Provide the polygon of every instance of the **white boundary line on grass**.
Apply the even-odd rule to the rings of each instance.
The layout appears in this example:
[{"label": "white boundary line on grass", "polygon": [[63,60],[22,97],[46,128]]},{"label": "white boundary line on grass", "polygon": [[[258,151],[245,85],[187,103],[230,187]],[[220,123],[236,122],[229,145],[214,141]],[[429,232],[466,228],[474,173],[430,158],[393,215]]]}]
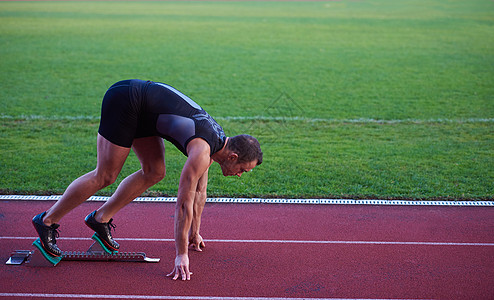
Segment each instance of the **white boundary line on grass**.
[{"label": "white boundary line on grass", "polygon": [[455,124],[466,123],[490,123],[494,122],[494,118],[471,118],[457,119],[441,118],[419,119],[408,118],[406,119],[393,119],[389,120],[383,119],[363,118],[343,119],[321,118],[292,117],[285,117],[281,116],[277,117],[273,116],[249,116],[245,117],[241,116],[226,116],[224,117],[217,117],[218,120],[237,121],[264,121],[262,122],[271,121],[279,122],[290,121],[297,121],[313,123],[346,123],[369,124],[391,124],[408,123],[417,124],[440,123],[451,123]]},{"label": "white boundary line on grass", "polygon": [[[386,205],[409,206],[471,206],[494,207],[494,201],[450,201],[396,200],[366,199],[359,200],[353,199],[277,199],[255,198],[208,198],[207,203],[222,203],[245,204],[302,204],[325,205]],[[22,200],[37,201],[56,201],[62,196],[58,195],[44,196],[29,195],[0,195],[0,200]],[[133,202],[176,202],[177,197],[138,197]],[[92,196],[87,201],[106,201],[110,198],[106,196]]]},{"label": "white boundary line on grass", "polygon": [[[449,123],[453,124],[472,123],[494,123],[494,118],[462,118],[458,119],[442,118],[418,119],[411,118],[403,119],[394,119],[388,120],[384,119],[362,118],[341,119],[325,118],[311,118],[295,116],[296,117],[280,116],[217,116],[215,120],[236,121],[259,121],[264,122],[268,121],[279,122],[298,122],[321,123],[331,123],[340,124],[345,123],[368,124],[397,124],[401,123],[422,124]],[[100,116],[83,115],[71,116],[67,115],[55,116],[31,115],[20,115],[14,116],[12,115],[0,114],[0,119],[19,120],[41,120],[64,121],[75,121],[79,120],[92,121],[100,121]]]}]

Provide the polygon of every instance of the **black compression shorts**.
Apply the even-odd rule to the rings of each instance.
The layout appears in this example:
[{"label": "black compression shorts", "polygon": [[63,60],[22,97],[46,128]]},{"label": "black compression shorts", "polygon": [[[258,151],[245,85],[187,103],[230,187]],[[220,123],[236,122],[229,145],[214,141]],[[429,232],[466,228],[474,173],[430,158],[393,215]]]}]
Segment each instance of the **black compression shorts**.
[{"label": "black compression shorts", "polygon": [[143,105],[142,94],[138,87],[132,85],[130,80],[124,80],[116,83],[109,88],[104,96],[102,105],[100,126],[98,132],[109,141],[120,146],[130,148],[134,138],[157,135],[153,132],[146,133],[139,130],[141,110]]}]

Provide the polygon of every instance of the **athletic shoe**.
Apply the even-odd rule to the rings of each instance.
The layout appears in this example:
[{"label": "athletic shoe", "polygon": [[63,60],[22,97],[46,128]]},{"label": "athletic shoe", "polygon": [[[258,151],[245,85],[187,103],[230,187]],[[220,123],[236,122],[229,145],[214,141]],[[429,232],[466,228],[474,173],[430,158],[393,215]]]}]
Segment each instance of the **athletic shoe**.
[{"label": "athletic shoe", "polygon": [[95,220],[94,216],[96,212],[95,210],[85,218],[85,222],[88,227],[95,231],[98,236],[108,249],[115,251],[119,249],[119,245],[112,237],[111,232],[111,228],[115,228],[116,226],[112,224],[113,218],[107,223],[100,223]]},{"label": "athletic shoe", "polygon": [[49,254],[53,256],[58,257],[62,255],[62,251],[58,247],[56,244],[56,240],[59,236],[58,228],[61,225],[57,224],[53,224],[50,226],[45,225],[43,222],[43,218],[46,212],[44,212],[35,216],[32,220],[33,225],[37,232],[40,238],[41,245],[45,251]]}]

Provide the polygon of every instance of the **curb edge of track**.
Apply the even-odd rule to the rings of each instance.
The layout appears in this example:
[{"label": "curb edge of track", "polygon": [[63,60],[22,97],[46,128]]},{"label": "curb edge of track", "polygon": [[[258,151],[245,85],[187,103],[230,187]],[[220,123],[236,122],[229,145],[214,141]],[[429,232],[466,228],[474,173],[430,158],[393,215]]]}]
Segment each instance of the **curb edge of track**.
[{"label": "curb edge of track", "polygon": [[[494,201],[435,201],[413,200],[393,200],[371,199],[294,199],[284,198],[280,199],[274,198],[230,198],[223,197],[219,198],[208,198],[207,203],[221,203],[244,204],[298,204],[321,205],[385,205],[408,206],[471,206],[494,207]],[[57,201],[62,195],[41,196],[35,195],[0,195],[0,200],[39,201]],[[177,197],[139,197],[134,200],[136,202],[176,202]],[[88,201],[106,201],[111,197],[105,196],[91,196]]]}]

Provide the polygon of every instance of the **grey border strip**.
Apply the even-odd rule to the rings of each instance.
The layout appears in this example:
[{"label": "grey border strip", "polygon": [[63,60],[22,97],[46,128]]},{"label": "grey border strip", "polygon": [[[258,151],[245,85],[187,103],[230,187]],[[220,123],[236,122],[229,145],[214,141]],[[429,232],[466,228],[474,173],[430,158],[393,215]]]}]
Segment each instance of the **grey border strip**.
[{"label": "grey border strip", "polygon": [[[411,200],[392,200],[370,199],[357,200],[355,199],[292,199],[246,198],[228,198],[208,198],[206,202],[211,203],[258,204],[290,204],[333,205],[385,205],[408,206],[471,206],[494,207],[494,201],[425,201],[419,200],[415,201]],[[16,200],[47,201],[56,201],[62,196],[58,195],[44,196],[31,195],[0,195],[0,200]],[[176,197],[138,197],[133,201],[140,202],[176,202]],[[87,201],[106,201],[110,198],[106,196],[92,196]]]}]

